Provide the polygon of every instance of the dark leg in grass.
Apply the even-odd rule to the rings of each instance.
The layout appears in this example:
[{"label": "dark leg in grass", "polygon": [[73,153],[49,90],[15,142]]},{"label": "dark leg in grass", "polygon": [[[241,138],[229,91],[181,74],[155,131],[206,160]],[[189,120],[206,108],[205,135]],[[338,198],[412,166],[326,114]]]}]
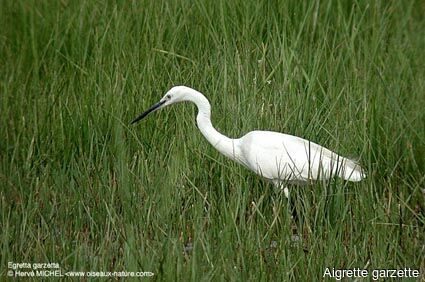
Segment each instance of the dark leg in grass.
[{"label": "dark leg in grass", "polygon": [[296,203],[294,199],[294,197],[290,197],[288,200],[290,206],[289,206],[291,214],[291,216],[293,220],[296,225],[298,224],[298,216],[296,208]]},{"label": "dark leg in grass", "polygon": [[293,242],[296,242],[300,240],[300,235],[298,231],[298,225],[299,221],[298,214],[296,209],[296,205],[295,198],[293,197],[289,197],[288,200],[289,207],[291,215],[292,221],[292,236],[291,238]]},{"label": "dark leg in grass", "polygon": [[297,227],[298,225],[299,219],[298,221],[298,216],[296,208],[296,203],[294,197],[291,197],[289,191],[290,190],[286,187],[282,188],[284,187],[281,186],[282,191],[284,192],[285,196],[288,200],[289,211],[290,211],[292,222],[291,228],[292,230],[292,241],[295,242],[300,240],[300,236],[298,233]]}]

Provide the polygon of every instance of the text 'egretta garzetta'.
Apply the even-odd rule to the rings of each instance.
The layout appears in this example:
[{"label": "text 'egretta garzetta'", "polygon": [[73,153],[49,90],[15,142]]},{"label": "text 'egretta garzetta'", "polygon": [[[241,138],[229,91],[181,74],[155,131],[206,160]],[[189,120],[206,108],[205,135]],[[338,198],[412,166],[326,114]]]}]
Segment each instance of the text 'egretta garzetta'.
[{"label": "text 'egretta garzetta'", "polygon": [[[207,98],[200,92],[185,86],[176,86],[169,90],[161,100],[131,122],[133,124],[141,120],[151,113],[159,109],[178,102],[189,101],[195,103],[198,109],[197,120],[198,127],[206,139],[220,152],[231,159],[243,165],[259,175],[271,181],[279,187],[287,183],[296,182],[304,182],[327,179],[336,176],[349,181],[361,181],[365,176],[361,167],[355,162],[347,158],[342,157],[326,148],[307,140],[295,136],[269,131],[252,131],[238,139],[232,139],[218,132],[211,123],[211,107]],[[288,196],[287,188],[284,193]]]}]

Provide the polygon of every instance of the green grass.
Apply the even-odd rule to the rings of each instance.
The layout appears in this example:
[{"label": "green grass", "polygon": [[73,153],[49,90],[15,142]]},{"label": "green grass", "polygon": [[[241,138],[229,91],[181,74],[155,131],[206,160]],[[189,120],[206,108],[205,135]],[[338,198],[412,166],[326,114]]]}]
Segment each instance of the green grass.
[{"label": "green grass", "polygon": [[[158,280],[235,280],[308,281],[321,280],[326,267],[345,269],[357,267],[372,269],[412,267],[425,273],[425,210],[423,189],[425,185],[425,18],[425,6],[422,1],[215,1],[48,1],[3,1],[0,5],[0,242],[0,276],[7,275],[7,262],[57,262],[65,271],[152,271]],[[303,238],[297,245],[291,242],[292,226],[286,198],[269,183],[217,153],[196,128],[194,105],[180,105],[158,112],[136,126],[129,126],[130,121],[164,94],[170,87],[183,84],[206,93],[212,104],[213,124],[226,135],[238,137],[254,129],[276,130],[309,139],[349,157],[358,158],[367,172],[368,178],[360,183],[345,183],[340,180],[293,189],[300,218],[297,227]],[[184,249],[190,244],[194,247],[185,254]]]}]

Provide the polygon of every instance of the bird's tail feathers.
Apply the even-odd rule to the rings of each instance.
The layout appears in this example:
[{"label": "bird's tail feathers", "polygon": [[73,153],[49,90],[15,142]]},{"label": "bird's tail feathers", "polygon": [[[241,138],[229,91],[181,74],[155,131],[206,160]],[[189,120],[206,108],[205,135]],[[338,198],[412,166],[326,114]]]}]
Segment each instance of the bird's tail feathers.
[{"label": "bird's tail feathers", "polygon": [[356,182],[360,181],[366,177],[366,175],[364,171],[358,162],[354,160],[346,158],[343,158],[342,162],[342,166],[339,171],[339,176],[345,180],[350,181]]}]

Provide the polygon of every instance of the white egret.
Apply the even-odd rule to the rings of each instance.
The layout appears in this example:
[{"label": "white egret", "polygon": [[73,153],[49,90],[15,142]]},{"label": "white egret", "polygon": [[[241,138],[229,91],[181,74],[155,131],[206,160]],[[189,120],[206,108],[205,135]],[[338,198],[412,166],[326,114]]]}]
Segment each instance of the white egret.
[{"label": "white egret", "polygon": [[[213,126],[211,120],[211,107],[207,98],[200,92],[185,86],[176,86],[169,90],[160,101],[132,121],[132,125],[144,118],[149,114],[159,109],[178,102],[189,101],[195,103],[198,109],[197,120],[198,128],[207,140],[220,152],[231,159],[241,164],[261,176],[271,181],[277,186],[282,188],[288,183],[299,183],[315,180],[325,180],[337,176],[345,180],[356,182],[362,180],[365,176],[362,169],[355,161],[342,157],[326,148],[307,140],[295,136],[269,131],[252,131],[238,139],[232,139],[218,132]],[[284,194],[288,197],[288,191],[285,187]]]}]

